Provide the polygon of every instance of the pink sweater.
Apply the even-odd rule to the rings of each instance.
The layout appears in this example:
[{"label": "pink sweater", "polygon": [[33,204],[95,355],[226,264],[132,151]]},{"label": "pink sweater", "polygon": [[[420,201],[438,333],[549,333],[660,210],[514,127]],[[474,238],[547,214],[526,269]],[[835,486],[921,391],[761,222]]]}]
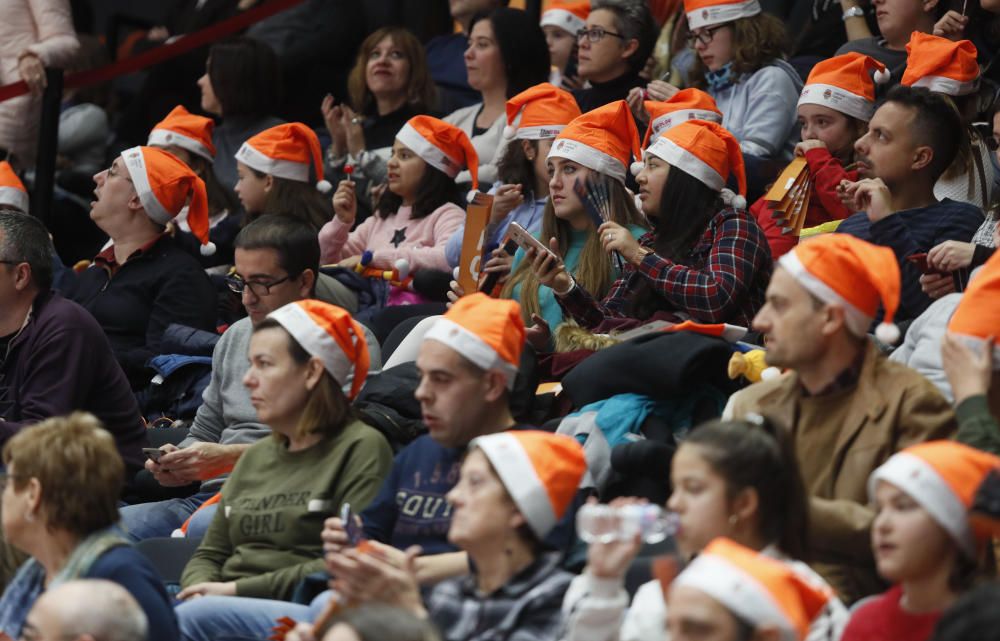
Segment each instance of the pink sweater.
[{"label": "pink sweater", "polygon": [[353,231],[336,217],[325,224],[319,233],[322,264],[330,264],[354,256],[361,255],[366,249],[373,252],[372,266],[390,269],[399,258],[407,259],[411,271],[427,268],[450,271],[445,255],[446,242],[465,220],[465,211],[453,203],[446,203],[422,219],[414,220],[410,218],[412,207],[401,206],[395,214],[382,218],[375,212]]}]

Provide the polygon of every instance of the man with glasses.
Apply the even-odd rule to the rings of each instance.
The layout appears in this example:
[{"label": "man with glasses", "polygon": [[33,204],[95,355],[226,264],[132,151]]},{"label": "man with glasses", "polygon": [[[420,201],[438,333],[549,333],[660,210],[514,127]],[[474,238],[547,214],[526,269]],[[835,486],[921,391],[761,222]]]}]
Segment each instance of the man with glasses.
[{"label": "man with glasses", "polygon": [[579,77],[589,82],[589,87],[575,91],[574,95],[582,111],[586,112],[611,102],[626,99],[631,89],[647,84],[638,75],[652,52],[657,35],[656,25],[645,2],[640,0],[594,0],[585,27],[577,32],[578,60]]},{"label": "man with glasses", "polygon": [[[134,540],[171,535],[209,498],[221,488],[227,473],[249,446],[271,432],[267,426],[259,423],[243,379],[249,367],[247,352],[253,326],[264,320],[269,313],[289,303],[314,296],[319,264],[320,250],[316,234],[307,224],[287,216],[269,215],[258,218],[241,230],[235,240],[235,272],[226,280],[231,290],[240,294],[248,317],[234,323],[223,335],[214,349],[211,378],[187,438],[177,446],[170,444],[162,446],[159,462],[147,461],[145,466],[162,486],[175,487],[201,481],[200,489],[190,497],[129,506],[121,509],[122,525]],[[206,509],[194,519],[187,530],[188,536],[199,537],[211,522]]]}]

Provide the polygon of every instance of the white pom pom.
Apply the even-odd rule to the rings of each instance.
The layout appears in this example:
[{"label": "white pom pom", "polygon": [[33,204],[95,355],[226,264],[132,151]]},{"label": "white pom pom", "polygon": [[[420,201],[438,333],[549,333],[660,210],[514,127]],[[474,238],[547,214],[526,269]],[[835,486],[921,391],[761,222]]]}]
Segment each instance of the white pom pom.
[{"label": "white pom pom", "polygon": [[641,172],[645,165],[641,162],[637,161],[630,164],[630,171],[633,176],[637,176]]},{"label": "white pom pom", "polygon": [[206,257],[211,256],[215,254],[217,249],[216,245],[210,241],[200,246],[200,251],[201,255]]},{"label": "white pom pom", "polygon": [[510,125],[506,125],[503,130],[503,137],[508,140],[511,140],[515,138],[518,129]]},{"label": "white pom pom", "polygon": [[746,198],[741,195],[734,195],[731,200],[730,205],[733,209],[738,210],[745,210],[747,206]]},{"label": "white pom pom", "polygon": [[773,380],[781,376],[781,370],[776,367],[770,366],[772,367],[766,367],[761,373],[761,381],[766,381]]},{"label": "white pom pom", "polygon": [[892,345],[898,341],[900,337],[900,333],[899,329],[895,324],[883,322],[877,326],[875,333],[876,338],[884,343]]},{"label": "white pom pom", "polygon": [[316,187],[318,191],[325,194],[330,192],[333,188],[332,184],[324,179],[317,182]]},{"label": "white pom pom", "polygon": [[453,268],[452,273],[453,279],[457,281],[459,277],[460,269],[460,267],[456,266],[457,267]]},{"label": "white pom pom", "polygon": [[873,79],[876,84],[884,84],[888,82],[891,78],[891,72],[887,69],[883,70],[876,70],[873,75]]},{"label": "white pom pom", "polygon": [[477,190],[473,189],[468,192],[466,198],[467,202],[471,204],[475,201],[476,196],[478,192]]},{"label": "white pom pom", "polygon": [[401,258],[394,261],[394,266],[398,273],[401,281],[406,279],[408,276],[410,267],[408,261],[405,259]]}]

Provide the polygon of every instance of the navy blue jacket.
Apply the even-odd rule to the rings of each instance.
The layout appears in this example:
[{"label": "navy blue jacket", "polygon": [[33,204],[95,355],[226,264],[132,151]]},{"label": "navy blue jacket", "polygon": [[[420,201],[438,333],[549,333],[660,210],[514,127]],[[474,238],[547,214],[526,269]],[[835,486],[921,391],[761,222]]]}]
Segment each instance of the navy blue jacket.
[{"label": "navy blue jacket", "polygon": [[919,281],[921,274],[917,266],[905,259],[911,254],[925,253],[935,246],[946,240],[969,242],[984,220],[983,212],[973,205],[946,199],[930,206],[900,211],[872,224],[865,212],[855,213],[843,221],[836,231],[849,234],[872,243],[888,247],[894,251],[900,268],[902,283],[900,305],[894,320],[901,321],[916,318],[933,302],[921,289]]},{"label": "navy blue jacket", "polygon": [[150,358],[160,353],[163,334],[168,325],[175,323],[209,331],[214,330],[216,315],[216,295],[213,286],[197,260],[178,246],[172,238],[164,234],[148,251],[130,257],[112,277],[104,266],[95,264],[83,271],[67,289],[66,296],[80,304],[90,312],[105,331],[117,359],[134,389],[145,388],[154,372],[146,366]]},{"label": "navy blue jacket", "polygon": [[180,637],[175,614],[171,601],[159,576],[144,555],[129,546],[119,546],[112,548],[100,556],[90,567],[84,578],[93,579],[105,579],[121,585],[133,596],[145,613],[148,621],[148,641],[177,641]]}]

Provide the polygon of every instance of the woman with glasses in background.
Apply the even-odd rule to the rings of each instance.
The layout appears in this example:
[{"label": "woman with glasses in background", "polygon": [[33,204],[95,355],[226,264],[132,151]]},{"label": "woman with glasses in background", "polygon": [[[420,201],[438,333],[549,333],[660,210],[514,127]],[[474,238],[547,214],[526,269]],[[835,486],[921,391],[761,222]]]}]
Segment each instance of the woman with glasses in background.
[{"label": "woman with glasses in background", "polygon": [[745,0],[735,3],[739,18],[730,12],[723,16],[711,8],[709,0],[685,0],[684,5],[690,30],[688,44],[698,56],[691,74],[692,86],[704,89],[713,97],[723,115],[722,125],[739,140],[746,162],[751,203],[774,178],[784,162],[790,160],[798,137],[797,122],[797,103],[803,83],[795,69],[784,60],[787,36],[783,25],[777,18],[761,12],[757,0]]},{"label": "woman with glasses in background", "polygon": [[646,85],[639,74],[652,52],[658,32],[650,11],[644,2],[626,3],[614,0],[594,0],[585,27],[577,32],[578,60],[578,72],[581,79],[587,81],[588,86],[573,93],[583,113],[614,101],[626,99],[632,88]]}]

